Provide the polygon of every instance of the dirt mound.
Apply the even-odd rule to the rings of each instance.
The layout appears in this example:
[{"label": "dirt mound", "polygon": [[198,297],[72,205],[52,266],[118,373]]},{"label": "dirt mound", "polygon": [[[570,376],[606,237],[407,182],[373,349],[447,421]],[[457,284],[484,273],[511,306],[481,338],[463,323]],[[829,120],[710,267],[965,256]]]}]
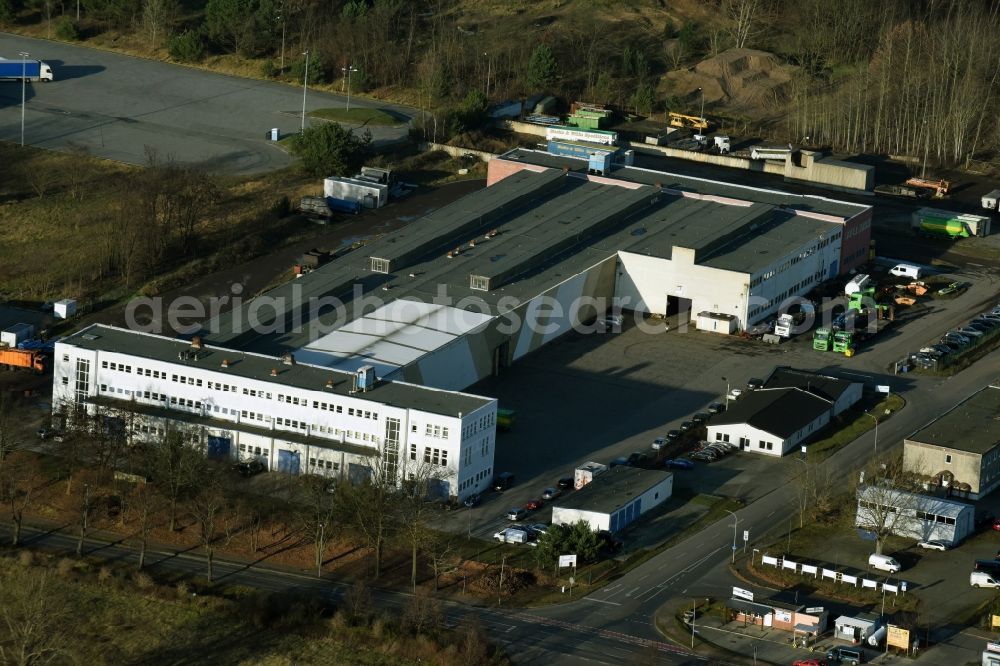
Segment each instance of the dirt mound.
[{"label": "dirt mound", "polygon": [[665,75],[662,84],[666,93],[682,97],[694,94],[700,86],[703,90],[706,103],[745,108],[768,108],[787,100],[791,80],[798,68],[782,63],[779,58],[769,52],[745,49],[731,49],[700,62],[692,68],[676,70]]}]

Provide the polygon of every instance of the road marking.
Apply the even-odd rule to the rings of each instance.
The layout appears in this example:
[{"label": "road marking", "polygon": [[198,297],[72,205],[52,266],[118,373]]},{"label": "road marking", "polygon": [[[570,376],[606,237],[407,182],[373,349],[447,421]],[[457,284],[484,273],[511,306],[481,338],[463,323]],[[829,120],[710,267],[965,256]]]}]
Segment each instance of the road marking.
[{"label": "road marking", "polygon": [[776,512],[776,510],[774,510],[765,517],[769,518],[775,514]]},{"label": "road marking", "polygon": [[627,597],[631,597],[631,595],[641,588],[638,586],[637,586],[627,593],[626,594]]},{"label": "road marking", "polygon": [[595,602],[603,603],[613,605],[620,606],[623,604],[616,602],[610,601],[602,599],[599,599],[589,596],[583,598],[584,599]]}]

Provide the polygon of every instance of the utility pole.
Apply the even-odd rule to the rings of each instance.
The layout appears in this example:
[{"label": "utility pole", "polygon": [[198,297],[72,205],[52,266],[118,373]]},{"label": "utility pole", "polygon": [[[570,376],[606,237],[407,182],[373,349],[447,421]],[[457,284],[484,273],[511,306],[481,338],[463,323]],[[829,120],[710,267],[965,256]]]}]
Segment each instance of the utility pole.
[{"label": "utility pole", "polygon": [[873,462],[877,457],[878,431],[878,424],[879,422],[878,417],[866,411],[865,414],[872,418],[875,423],[875,430],[874,435],[875,439],[874,441],[874,445]]},{"label": "utility pole", "polygon": [[325,549],[325,522],[319,522],[320,534],[320,540],[317,555],[317,578],[322,578],[322,569],[323,557]]},{"label": "utility pole", "polygon": [[21,135],[20,144],[23,148],[25,144],[25,115],[26,93],[26,61],[29,56],[29,52],[20,52],[19,54],[22,59],[22,94],[21,117]]},{"label": "utility pole", "polygon": [[700,118],[704,124],[704,91],[702,87],[699,87],[698,90],[701,94],[701,105]]},{"label": "utility pole", "polygon": [[347,67],[342,68],[347,78],[347,98],[346,111],[349,112],[350,110],[351,84],[351,74],[359,70],[352,65],[348,65]]},{"label": "utility pole", "polygon": [[730,394],[730,383],[726,376],[721,378],[721,379],[726,382],[725,406],[728,411],[728,406]]},{"label": "utility pole", "polygon": [[303,54],[305,57],[305,70],[303,82],[303,97],[301,121],[300,133],[304,133],[305,125],[305,118],[306,102],[309,61],[309,50],[306,50]]},{"label": "utility pole", "polygon": [[504,555],[501,562],[501,569],[499,582],[498,589],[498,608],[501,604],[502,592],[502,587],[504,571],[506,556]]},{"label": "utility pole", "polygon": [[486,80],[486,88],[485,93],[488,100],[489,97],[490,86],[491,72],[491,65],[492,61],[487,52],[482,55],[487,58],[488,64],[488,68]]},{"label": "utility pole", "polygon": [[282,3],[279,9],[278,19],[281,21],[281,40],[280,63],[279,71],[283,73],[284,69],[285,41],[286,20],[285,18],[284,3]]},{"label": "utility pole", "polygon": [[732,558],[731,562],[735,564],[735,555],[737,548],[736,544],[737,534],[737,528],[739,519],[734,512],[727,510],[725,511],[732,515],[734,519],[733,531],[732,554]]},{"label": "utility pole", "polygon": [[692,608],[691,633],[691,648],[694,649],[695,637],[695,631],[696,609],[696,600],[692,600]]}]

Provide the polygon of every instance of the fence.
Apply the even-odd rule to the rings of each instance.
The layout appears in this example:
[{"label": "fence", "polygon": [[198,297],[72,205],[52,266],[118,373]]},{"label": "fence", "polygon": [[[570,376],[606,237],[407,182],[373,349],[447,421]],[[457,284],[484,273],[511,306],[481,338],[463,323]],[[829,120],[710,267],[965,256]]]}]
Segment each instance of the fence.
[{"label": "fence", "polygon": [[828,579],[840,584],[850,585],[856,587],[866,588],[888,592],[898,595],[900,591],[906,593],[907,583],[902,580],[898,585],[850,575],[821,566],[795,562],[786,558],[770,556],[763,554],[760,563],[784,570],[788,570],[800,575],[810,575],[814,578]]}]

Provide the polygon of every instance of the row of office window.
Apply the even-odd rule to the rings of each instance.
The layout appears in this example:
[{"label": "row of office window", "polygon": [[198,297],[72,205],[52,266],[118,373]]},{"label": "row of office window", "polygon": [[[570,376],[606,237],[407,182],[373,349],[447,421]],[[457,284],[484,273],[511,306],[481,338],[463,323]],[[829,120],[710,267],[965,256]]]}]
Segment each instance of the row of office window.
[{"label": "row of office window", "polygon": [[478,473],[474,476],[464,481],[459,484],[459,492],[464,491],[470,487],[477,486],[481,480],[492,474],[492,468],[488,468]]},{"label": "row of office window", "polygon": [[[955,525],[957,520],[953,517],[940,515],[929,512],[914,510],[911,511],[904,508],[903,513],[908,513],[920,520],[942,524]],[[859,507],[866,509],[873,512],[895,513],[900,511],[900,507],[882,505],[878,503],[865,500],[859,500]]]},{"label": "row of office window", "polygon": [[341,463],[332,461],[319,459],[310,457],[308,463],[309,469],[315,473],[323,471],[339,471]]},{"label": "row of office window", "polygon": [[464,439],[469,437],[480,431],[495,425],[495,414],[491,413],[482,417],[476,421],[469,424],[463,429],[462,437]]},{"label": "row of office window", "polygon": [[251,455],[267,457],[269,454],[268,450],[259,446],[255,447],[249,445],[241,444],[239,446],[239,451],[242,453],[253,454]]},{"label": "row of office window", "polygon": [[[424,447],[423,455],[423,459],[425,463],[444,466],[448,465],[448,450],[429,447]],[[417,461],[418,453],[418,449],[416,444],[410,444],[409,455],[411,461]]]}]

